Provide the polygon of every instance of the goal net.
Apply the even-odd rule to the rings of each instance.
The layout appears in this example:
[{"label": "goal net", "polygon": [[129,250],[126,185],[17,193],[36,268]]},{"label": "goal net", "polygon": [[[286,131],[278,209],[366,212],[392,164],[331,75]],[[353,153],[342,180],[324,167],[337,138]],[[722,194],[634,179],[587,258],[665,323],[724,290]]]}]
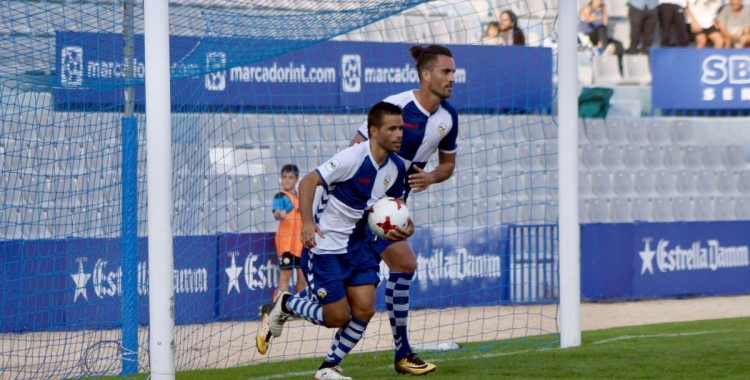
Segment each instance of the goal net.
[{"label": "goal net", "polygon": [[[0,7],[0,237],[3,250],[0,265],[0,379],[74,378],[149,371],[149,277],[172,276],[175,284],[175,354],[177,370],[231,367],[326,354],[333,331],[293,320],[264,357],[254,349],[260,305],[269,302],[279,279],[274,239],[273,197],[280,191],[280,168],[295,163],[303,176],[349,144],[370,106],[385,97],[420,86],[415,65],[407,50],[413,45],[444,44],[452,50],[457,68],[453,96],[448,100],[459,112],[457,163],[453,177],[407,199],[417,230],[410,240],[419,264],[411,289],[410,340],[418,352],[434,349],[465,349],[468,342],[507,347],[547,347],[557,343],[557,125],[553,113],[555,0],[448,0],[444,1],[372,0],[174,0],[169,7],[172,125],[174,273],[152,273],[149,268],[147,236],[146,128],[143,1],[55,1],[5,1]],[[378,289],[377,312],[356,352],[382,351],[390,358],[394,345],[384,302],[384,281]],[[483,38],[483,32],[507,10],[514,11],[514,21],[525,38],[525,46],[497,46],[497,39]],[[438,164],[435,154],[427,170]]]}]

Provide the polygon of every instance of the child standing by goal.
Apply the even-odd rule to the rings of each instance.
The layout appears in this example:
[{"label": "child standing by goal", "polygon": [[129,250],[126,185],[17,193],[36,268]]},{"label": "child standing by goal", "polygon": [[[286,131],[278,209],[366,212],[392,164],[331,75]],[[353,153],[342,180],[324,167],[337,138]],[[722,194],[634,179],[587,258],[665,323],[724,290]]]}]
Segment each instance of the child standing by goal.
[{"label": "child standing by goal", "polygon": [[274,217],[279,222],[275,237],[275,244],[279,260],[280,273],[278,287],[274,294],[274,300],[278,291],[289,291],[289,284],[293,270],[296,270],[295,292],[301,292],[306,286],[306,281],[300,265],[300,261],[302,246],[300,235],[302,225],[299,207],[298,195],[296,189],[297,182],[299,178],[299,168],[295,165],[289,164],[282,167],[281,172],[281,191],[274,196],[272,209]]}]

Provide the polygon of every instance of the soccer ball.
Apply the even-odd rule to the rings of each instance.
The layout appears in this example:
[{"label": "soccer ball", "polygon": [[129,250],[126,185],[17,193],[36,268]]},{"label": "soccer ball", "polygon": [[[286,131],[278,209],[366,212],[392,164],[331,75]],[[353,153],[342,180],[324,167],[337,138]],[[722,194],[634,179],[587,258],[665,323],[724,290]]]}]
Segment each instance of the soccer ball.
[{"label": "soccer ball", "polygon": [[387,232],[398,227],[404,229],[408,226],[409,211],[405,203],[399,199],[391,197],[384,197],[377,201],[369,210],[368,221],[369,227],[377,237],[384,238]]}]

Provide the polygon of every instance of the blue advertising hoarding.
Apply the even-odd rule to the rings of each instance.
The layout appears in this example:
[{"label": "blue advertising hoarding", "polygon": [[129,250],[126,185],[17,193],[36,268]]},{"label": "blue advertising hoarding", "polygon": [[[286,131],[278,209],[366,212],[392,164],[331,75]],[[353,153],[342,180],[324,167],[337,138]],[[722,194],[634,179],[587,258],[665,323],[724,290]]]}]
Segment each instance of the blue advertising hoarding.
[{"label": "blue advertising hoarding", "polygon": [[[108,329],[120,327],[122,319],[122,279],[120,239],[70,238],[63,240],[36,240],[32,241],[14,240],[2,242],[1,283],[5,284],[0,294],[0,301],[3,311],[0,315],[0,332],[14,332],[71,329]],[[177,236],[174,240],[175,265],[173,275],[175,284],[176,324],[205,323],[215,320],[214,284],[209,282],[216,278],[216,258],[217,244],[215,236]],[[147,239],[141,238],[138,242],[138,266],[139,324],[148,324],[148,274]]]},{"label": "blue advertising hoarding", "polygon": [[630,298],[651,298],[699,295],[744,294],[750,293],[750,233],[750,221],[712,222],[632,223],[616,224],[586,224],[582,226],[581,247],[582,294],[584,299]]},{"label": "blue advertising hoarding", "polygon": [[[172,70],[172,104],[178,106],[201,106],[329,109],[366,108],[389,95],[418,87],[419,80],[414,62],[409,53],[410,44],[327,41],[259,61],[249,62],[242,57],[258,57],[256,50],[269,43],[284,44],[283,40],[270,42],[243,38],[194,37],[172,36],[170,55]],[[505,47],[450,45],[457,65],[452,103],[467,108],[478,110],[519,109],[548,109],[552,102],[552,49],[539,47]],[[122,37],[115,33],[56,32],[56,65],[59,81],[54,91],[56,107],[86,104],[107,105],[123,103],[124,74]],[[135,99],[137,105],[144,105],[143,81],[145,77],[143,36],[136,36],[132,63],[135,68]]]},{"label": "blue advertising hoarding", "polygon": [[652,75],[652,107],[660,109],[689,110],[714,110],[747,109],[750,104],[750,56],[742,49],[704,49],[682,48],[652,48],[650,55]]}]

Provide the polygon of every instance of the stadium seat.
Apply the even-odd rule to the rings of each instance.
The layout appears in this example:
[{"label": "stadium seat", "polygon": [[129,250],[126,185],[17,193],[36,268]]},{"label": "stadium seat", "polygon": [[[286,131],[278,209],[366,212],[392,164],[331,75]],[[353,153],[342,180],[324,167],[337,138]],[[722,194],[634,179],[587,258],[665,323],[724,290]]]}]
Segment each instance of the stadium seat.
[{"label": "stadium seat", "polygon": [[524,141],[528,141],[528,131],[525,127],[525,125],[520,124],[516,124],[516,120],[510,115],[504,115],[499,118],[501,144],[513,144]]},{"label": "stadium seat", "polygon": [[654,119],[653,121],[648,122],[648,139],[650,144],[654,145],[658,145],[662,146],[671,144],[671,140],[670,136],[671,130],[671,122],[666,121],[658,119]]},{"label": "stadium seat", "polygon": [[643,120],[637,120],[637,119],[630,122],[627,128],[627,133],[628,139],[631,144],[640,145],[645,145],[649,144],[649,130],[647,122]]},{"label": "stadium seat", "polygon": [[540,160],[543,169],[547,171],[556,171],[558,168],[558,145],[556,140],[554,141],[548,141],[540,146],[541,155]]},{"label": "stadium seat", "polygon": [[588,139],[586,135],[585,124],[585,120],[587,119],[582,118],[578,118],[577,121],[578,137],[578,141],[579,145],[584,145],[589,143]]},{"label": "stadium seat", "polygon": [[475,208],[473,201],[464,201],[458,203],[454,205],[451,205],[455,211],[455,225],[462,227],[473,227],[477,224],[476,220],[477,211]]},{"label": "stadium seat", "polygon": [[548,199],[553,201],[558,199],[559,184],[558,171],[551,171],[546,174],[547,190],[547,195]]},{"label": "stadium seat", "polygon": [[680,145],[691,145],[695,144],[692,124],[690,120],[677,120],[672,123],[671,130],[671,139],[673,143]]},{"label": "stadium seat", "polygon": [[673,213],[671,201],[667,198],[653,198],[651,201],[652,212],[653,216],[653,220],[659,222],[669,222],[675,220]]},{"label": "stadium seat", "polygon": [[579,212],[579,223],[586,223],[590,222],[589,214],[588,209],[588,199],[579,198],[578,204]]},{"label": "stadium seat", "polygon": [[267,206],[263,206],[252,208],[251,212],[252,214],[252,223],[251,230],[254,232],[272,232],[276,230],[277,223],[273,216],[271,204]]},{"label": "stadium seat", "polygon": [[542,172],[531,172],[527,178],[529,182],[525,189],[527,197],[531,200],[535,202],[540,202],[546,198],[547,188],[546,175]]},{"label": "stadium seat", "polygon": [[628,198],[614,198],[610,200],[611,221],[617,223],[621,223],[632,222],[633,220],[629,202]]},{"label": "stadium seat", "polygon": [[558,126],[557,121],[551,118],[544,118],[541,120],[543,120],[543,129],[544,137],[549,140],[552,139],[557,140],[559,132],[558,131]]},{"label": "stadium seat", "polygon": [[680,221],[690,221],[695,220],[695,214],[693,208],[692,202],[690,198],[679,197],[672,199],[672,210],[674,219]]},{"label": "stadium seat", "polygon": [[586,199],[592,197],[593,195],[591,191],[591,185],[589,176],[588,172],[584,171],[579,171],[578,176],[578,181],[579,199]]},{"label": "stadium seat", "polygon": [[604,223],[611,222],[611,218],[610,213],[609,204],[607,199],[598,198],[588,200],[588,214],[590,222],[600,223]]},{"label": "stadium seat", "polygon": [[481,21],[472,8],[472,13],[464,15],[460,14],[453,18],[453,42],[457,44],[474,44],[478,42],[482,33],[481,26]]},{"label": "stadium seat", "polygon": [[715,173],[712,171],[704,170],[696,172],[697,179],[696,177],[697,188],[700,193],[706,196],[713,196],[719,194],[717,184],[716,182],[717,180]]},{"label": "stadium seat", "polygon": [[435,199],[441,204],[455,204],[458,200],[458,188],[456,176],[452,176],[445,181],[431,186],[430,187],[431,189],[434,185],[433,193],[436,197]]},{"label": "stadium seat", "polygon": [[599,144],[605,144],[609,142],[607,136],[607,126],[604,119],[592,118],[586,118],[585,121],[585,127],[587,139],[590,143]]},{"label": "stadium seat", "polygon": [[546,202],[544,206],[544,223],[557,223],[559,218],[559,205],[555,201]]},{"label": "stadium seat", "polygon": [[603,166],[609,169],[618,169],[622,167],[622,160],[620,146],[611,144],[606,144],[601,147],[602,159]]},{"label": "stadium seat", "polygon": [[725,147],[724,158],[724,167],[731,169],[744,169],[747,165],[743,146],[739,145],[729,145]]},{"label": "stadium seat", "polygon": [[631,207],[632,217],[634,221],[653,221],[652,211],[651,204],[650,200],[646,198],[631,198]]},{"label": "stadium seat", "polygon": [[409,205],[414,225],[422,225],[430,223],[429,214],[429,209],[428,203],[423,200],[418,201],[413,199],[418,197],[409,197],[409,201],[412,205]]},{"label": "stadium seat", "polygon": [[517,152],[515,144],[509,145],[504,145],[500,147],[497,151],[498,155],[497,162],[499,162],[501,169],[503,173],[512,173],[521,170],[519,163]]},{"label": "stadium seat", "polygon": [[738,191],[741,195],[746,196],[750,196],[750,171],[746,170],[741,170],[736,173],[737,177],[737,185]]},{"label": "stadium seat", "polygon": [[58,173],[59,167],[56,158],[56,146],[53,144],[39,143],[34,150],[35,157],[32,169],[39,174],[48,175],[53,175]]},{"label": "stadium seat", "polygon": [[580,152],[581,162],[586,168],[590,170],[594,170],[602,168],[602,159],[601,152],[599,146],[591,144],[587,144],[580,146]]},{"label": "stadium seat", "polygon": [[426,26],[424,16],[404,16],[404,30],[405,32],[404,36],[405,38],[404,42],[409,43],[415,43],[420,44],[426,42],[425,35],[426,37],[426,32],[425,28]]},{"label": "stadium seat", "polygon": [[722,156],[722,147],[711,145],[707,145],[702,147],[701,151],[702,155],[702,162],[705,167],[709,169],[718,169],[723,167]]},{"label": "stadium seat", "polygon": [[605,198],[611,196],[613,190],[612,179],[609,171],[597,171],[591,173],[591,186],[592,192],[596,197]]},{"label": "stadium seat", "polygon": [[49,177],[49,189],[55,208],[64,208],[79,207],[82,205],[82,201],[88,199],[91,194],[86,193],[83,185],[83,176],[61,175],[63,176],[53,176]]},{"label": "stadium seat", "polygon": [[715,197],[715,220],[734,220],[736,219],[734,206],[731,198],[727,197]]},{"label": "stadium seat", "polygon": [[671,145],[662,148],[662,161],[665,168],[674,170],[683,168],[683,162],[682,151],[680,147]]},{"label": "stadium seat", "polygon": [[676,173],[676,182],[675,187],[678,193],[679,193],[683,196],[690,196],[698,194],[696,178],[695,173],[691,171],[687,170],[681,170]]},{"label": "stadium seat", "polygon": [[688,145],[683,148],[683,160],[684,166],[688,169],[697,170],[703,168],[702,154],[701,147],[694,145]]},{"label": "stadium seat", "polygon": [[710,221],[716,219],[713,202],[710,197],[695,197],[693,201],[694,205],[694,219],[700,221]]},{"label": "stadium seat", "polygon": [[744,197],[740,197],[735,199],[735,215],[737,220],[750,220],[750,198]]},{"label": "stadium seat", "polygon": [[627,133],[628,122],[624,119],[607,119],[606,129],[607,139],[610,143],[615,144],[625,144],[628,142]]},{"label": "stadium seat", "polygon": [[430,17],[426,20],[425,32],[426,38],[428,43],[439,44],[450,44],[452,39],[449,26],[450,20],[440,16]]},{"label": "stadium seat", "polygon": [[717,184],[717,188],[719,192],[724,196],[729,196],[736,195],[738,190],[736,177],[734,172],[730,171],[720,171],[716,173]]},{"label": "stadium seat", "polygon": [[[647,55],[631,55],[627,54],[622,56],[623,76],[623,81],[629,83],[641,85],[650,85],[652,78],[649,63],[649,59]],[[622,27],[626,27],[629,29],[629,23],[617,23],[614,28]]]},{"label": "stadium seat", "polygon": [[638,171],[634,173],[634,184],[635,190],[637,194],[643,197],[647,197],[652,196],[656,194],[656,188],[654,176],[653,172],[647,171]]},{"label": "stadium seat", "polygon": [[502,197],[507,200],[512,200],[517,202],[526,200],[526,188],[528,185],[528,175],[524,174],[515,174],[511,175],[504,175],[501,179]]},{"label": "stadium seat", "polygon": [[624,81],[621,74],[617,56],[607,55],[594,56],[592,61],[593,65],[593,80],[595,85],[617,85]]},{"label": "stadium seat", "polygon": [[627,168],[633,170],[638,170],[644,168],[643,157],[640,146],[634,145],[623,145],[621,148],[621,153],[623,165]]},{"label": "stadium seat", "polygon": [[654,170],[658,170],[663,168],[662,156],[661,147],[652,145],[642,147],[643,161],[644,166],[649,169]]},{"label": "stadium seat", "polygon": [[542,157],[539,151],[539,147],[535,143],[527,141],[527,142],[518,143],[517,146],[518,164],[521,169],[525,171],[535,171],[543,169],[543,164]]},{"label": "stadium seat", "polygon": [[25,184],[24,179],[25,175],[17,171],[4,173],[2,177],[2,188],[5,189],[4,194],[4,204],[12,206],[22,206],[25,204],[24,189]]},{"label": "stadium seat", "polygon": [[613,193],[621,197],[628,198],[634,194],[634,183],[632,173],[629,171],[616,171],[613,175]]},{"label": "stadium seat", "polygon": [[479,185],[472,171],[463,170],[453,174],[456,179],[457,197],[459,202],[466,201],[474,201],[474,188],[476,187],[478,192]]},{"label": "stadium seat", "polygon": [[663,170],[655,173],[656,188],[657,192],[662,196],[666,197],[673,196],[677,194],[674,176],[671,171],[663,171]]}]

